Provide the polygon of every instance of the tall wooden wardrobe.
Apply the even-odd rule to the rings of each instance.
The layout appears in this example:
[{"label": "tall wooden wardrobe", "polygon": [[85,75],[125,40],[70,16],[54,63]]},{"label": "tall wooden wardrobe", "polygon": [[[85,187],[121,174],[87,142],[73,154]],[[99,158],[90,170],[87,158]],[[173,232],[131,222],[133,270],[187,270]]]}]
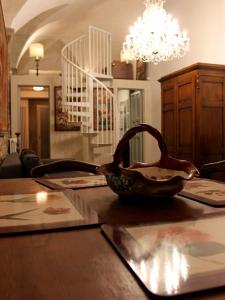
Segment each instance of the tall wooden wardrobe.
[{"label": "tall wooden wardrobe", "polygon": [[225,159],[225,65],[220,65],[201,63],[197,63],[188,67],[175,72],[163,77],[159,81],[161,85],[162,111],[162,133],[168,147],[169,153],[173,156],[182,159],[186,159],[191,161],[198,167],[205,163],[217,161]]}]

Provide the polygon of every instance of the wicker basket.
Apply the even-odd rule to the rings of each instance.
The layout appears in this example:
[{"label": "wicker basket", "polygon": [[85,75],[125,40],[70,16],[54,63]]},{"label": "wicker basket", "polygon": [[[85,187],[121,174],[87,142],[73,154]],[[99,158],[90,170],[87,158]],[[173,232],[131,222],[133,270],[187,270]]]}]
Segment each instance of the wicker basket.
[{"label": "wicker basket", "polygon": [[[136,197],[155,198],[170,197],[182,190],[186,180],[191,180],[198,171],[194,165],[190,162],[173,158],[168,155],[167,147],[159,131],[147,124],[140,124],[127,131],[119,143],[114,154],[114,159],[112,163],[106,164],[99,167],[98,171],[105,175],[108,185],[113,191],[122,196]],[[121,167],[122,155],[123,151],[128,145],[130,139],[137,133],[142,131],[146,131],[154,137],[158,142],[161,153],[161,157],[159,161],[152,164],[140,163],[136,163],[128,168]]]}]

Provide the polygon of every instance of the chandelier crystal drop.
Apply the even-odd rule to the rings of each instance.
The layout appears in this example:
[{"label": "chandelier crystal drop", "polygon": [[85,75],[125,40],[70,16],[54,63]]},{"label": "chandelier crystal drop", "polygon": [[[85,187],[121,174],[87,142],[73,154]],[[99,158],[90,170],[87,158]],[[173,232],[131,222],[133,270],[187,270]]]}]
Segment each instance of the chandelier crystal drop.
[{"label": "chandelier crystal drop", "polygon": [[186,31],[181,31],[177,20],[172,18],[172,16],[168,14],[163,7],[164,0],[146,0],[145,2],[146,8],[142,16],[138,18],[138,19],[130,29],[129,34],[127,35],[123,44],[122,53],[123,60],[138,60],[146,62],[153,62],[155,65],[162,61],[166,61],[184,56],[189,49],[189,39]]}]

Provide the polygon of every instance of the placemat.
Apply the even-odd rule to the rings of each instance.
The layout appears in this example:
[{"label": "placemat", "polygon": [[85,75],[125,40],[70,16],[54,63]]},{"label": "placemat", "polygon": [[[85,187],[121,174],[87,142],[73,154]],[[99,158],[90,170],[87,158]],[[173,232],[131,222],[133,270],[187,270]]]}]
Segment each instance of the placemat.
[{"label": "placemat", "polygon": [[222,229],[225,225],[225,214],[215,214],[208,217],[197,219],[170,223],[152,224],[148,224],[137,226],[122,226],[116,227],[105,224],[101,226],[103,232],[138,278],[146,287],[151,293],[161,296],[173,296],[225,285],[225,236]]},{"label": "placemat", "polygon": [[47,178],[49,179],[44,178],[36,179],[35,181],[52,189],[58,190],[67,189],[74,189],[83,188],[94,187],[103,186],[107,185],[107,183],[104,175],[89,175],[91,176],[86,176],[66,178]]},{"label": "placemat", "polygon": [[66,190],[64,191],[52,191],[50,192],[42,191],[35,194],[20,194],[0,195],[0,234],[24,232],[29,231],[43,230],[52,229],[93,225],[101,223],[96,212],[91,209],[84,201],[74,195],[73,190]]},{"label": "placemat", "polygon": [[179,195],[187,197],[200,202],[214,206],[224,206],[225,204],[225,184],[223,183],[207,179],[202,179],[196,178],[186,183],[184,188],[179,194]]}]

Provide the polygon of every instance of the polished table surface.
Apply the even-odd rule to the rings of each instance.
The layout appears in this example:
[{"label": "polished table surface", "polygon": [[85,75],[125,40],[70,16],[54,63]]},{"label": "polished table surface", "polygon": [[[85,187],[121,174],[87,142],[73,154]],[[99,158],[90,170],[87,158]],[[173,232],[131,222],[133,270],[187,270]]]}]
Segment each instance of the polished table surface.
[{"label": "polished table surface", "polygon": [[[29,299],[110,299],[154,299],[153,295],[147,292],[123,262],[102,234],[100,228],[98,226],[89,228],[30,233],[15,235],[2,236],[0,240],[0,299],[24,300]],[[105,223],[112,224],[133,224],[180,220],[192,217],[198,217],[224,210],[223,208],[213,208],[188,199],[179,197],[168,201],[169,203],[137,204],[119,200],[117,196],[107,187],[97,187],[75,190],[73,195],[82,199],[98,212]],[[0,183],[0,194],[27,193],[33,193],[43,190],[49,190],[30,179],[20,179],[6,180],[2,179]],[[225,299],[225,287],[181,296],[180,299]]]}]

